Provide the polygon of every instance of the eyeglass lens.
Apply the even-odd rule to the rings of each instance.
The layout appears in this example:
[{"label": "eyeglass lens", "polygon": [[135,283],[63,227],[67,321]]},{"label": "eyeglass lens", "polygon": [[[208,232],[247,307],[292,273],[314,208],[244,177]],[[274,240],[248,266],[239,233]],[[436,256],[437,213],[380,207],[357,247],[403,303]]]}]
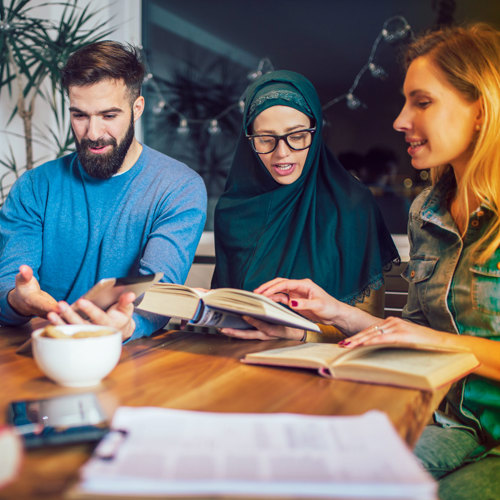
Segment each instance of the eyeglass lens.
[{"label": "eyeglass lens", "polygon": [[312,139],[312,132],[307,130],[301,130],[280,136],[270,135],[262,135],[254,136],[251,138],[253,146],[256,152],[262,154],[269,153],[275,150],[279,140],[283,139],[290,149],[295,150],[302,150],[307,148],[311,145]]}]

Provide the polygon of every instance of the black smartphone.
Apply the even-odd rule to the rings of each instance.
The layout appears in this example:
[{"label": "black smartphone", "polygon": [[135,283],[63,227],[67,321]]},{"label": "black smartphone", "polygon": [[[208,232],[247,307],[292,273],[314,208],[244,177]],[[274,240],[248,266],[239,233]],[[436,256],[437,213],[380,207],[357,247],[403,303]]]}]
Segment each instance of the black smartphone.
[{"label": "black smartphone", "polygon": [[105,310],[118,301],[120,295],[126,292],[134,292],[137,298],[140,296],[163,277],[163,273],[155,273],[153,274],[143,275],[135,277],[111,278],[106,278],[101,280],[88,291],[84,294],[82,298],[88,299],[102,309]]},{"label": "black smartphone", "polygon": [[109,422],[106,415],[101,406],[98,399],[94,393],[82,393],[42,399],[14,401],[9,404],[7,411],[7,422],[14,427],[17,433],[23,438],[26,448],[35,448],[39,447],[99,441],[109,430]]}]

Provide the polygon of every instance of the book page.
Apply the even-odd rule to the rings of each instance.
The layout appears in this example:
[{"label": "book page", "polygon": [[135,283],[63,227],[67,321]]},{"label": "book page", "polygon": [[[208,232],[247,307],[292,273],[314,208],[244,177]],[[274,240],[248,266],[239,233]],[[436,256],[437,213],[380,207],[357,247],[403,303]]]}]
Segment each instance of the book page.
[{"label": "book page", "polygon": [[250,312],[261,312],[259,313],[271,312],[278,314],[282,313],[287,314],[289,311],[279,304],[264,296],[244,290],[225,288],[211,290],[206,295],[204,299],[206,303],[215,307],[235,309],[235,308]]},{"label": "book page", "polygon": [[[382,355],[374,351],[389,352],[390,363],[397,363],[399,358],[399,364],[404,364],[407,357],[411,357],[412,353],[417,353],[416,356],[425,356],[432,359],[432,353],[471,353],[467,350],[443,347],[424,344],[416,344],[412,343],[364,345],[349,349],[332,343],[319,343],[309,342],[301,345],[268,350],[246,355],[250,358],[269,359],[269,360],[284,359],[300,361],[313,361],[315,365],[330,366],[345,364],[351,360],[360,359],[364,363],[366,359],[374,359],[371,364],[375,364],[377,359],[382,359]],[[424,372],[432,361],[428,361],[420,370]]]},{"label": "book page", "polygon": [[309,367],[314,368],[323,367],[327,368],[336,358],[340,357],[346,353],[347,349],[341,347],[336,344],[326,343],[305,343],[290,347],[279,348],[248,354],[245,357],[245,361],[259,361],[263,362],[267,361],[273,364],[282,364],[286,366]]},{"label": "book page", "polygon": [[200,289],[192,288],[184,285],[172,283],[156,283],[149,289],[155,292],[170,294],[174,294],[180,296],[202,297],[208,293]]},{"label": "book page", "polygon": [[190,323],[195,325],[208,326],[216,328],[230,328],[241,329],[245,330],[254,328],[246,322],[245,322],[240,314],[229,313],[218,308],[213,308],[205,304],[197,311],[197,313]]},{"label": "book page", "polygon": [[455,352],[429,351],[412,349],[386,348],[373,350],[365,355],[348,358],[342,357],[340,363],[337,359],[330,367],[332,374],[336,377],[345,377],[362,380],[427,389],[433,389],[463,377],[478,366],[478,361],[471,352]]},{"label": "book page", "polygon": [[328,377],[418,388],[426,390],[436,388],[459,379],[468,374],[480,364],[470,351],[433,349],[427,344],[421,350],[413,344],[382,344],[356,347],[351,349],[328,343],[306,343],[298,345],[247,354],[243,361],[249,363],[319,369],[320,374]]},{"label": "book page", "polygon": [[203,297],[204,302],[209,306],[230,312],[238,312],[241,314],[247,314],[261,319],[280,324],[293,325],[298,328],[301,328],[313,331],[320,331],[317,325],[307,319],[262,295],[243,290],[228,288],[213,289]]},{"label": "book page", "polygon": [[191,319],[198,309],[199,301],[204,292],[181,285],[168,283],[157,283],[145,292],[142,300],[136,307],[138,309],[162,315],[184,319]]},{"label": "book page", "polygon": [[153,495],[232,495],[322,497],[404,498],[435,499],[436,486],[431,477],[427,475],[393,428],[385,414],[375,411],[352,417],[333,417],[280,414],[236,414],[196,412],[158,408],[119,408],[113,420],[113,428],[128,431],[127,436],[110,461],[97,458],[104,441],[98,446],[92,459],[82,468],[80,490],[86,493]]}]

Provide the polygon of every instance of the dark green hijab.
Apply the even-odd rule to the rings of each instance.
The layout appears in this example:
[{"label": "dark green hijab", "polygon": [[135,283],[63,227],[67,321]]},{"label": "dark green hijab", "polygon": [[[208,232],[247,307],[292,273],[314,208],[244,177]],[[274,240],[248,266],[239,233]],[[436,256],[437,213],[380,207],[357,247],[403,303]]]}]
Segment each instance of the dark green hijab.
[{"label": "dark green hijab", "polygon": [[[246,94],[243,126],[224,192],[218,202],[215,213],[215,237],[216,265],[211,287],[230,287],[252,290],[263,283],[276,277],[300,279],[309,278],[340,300],[350,303],[361,300],[370,289],[381,287],[384,268],[399,257],[396,249],[370,191],[351,176],[325,146],[322,137],[323,116],[318,96],[312,84],[302,75],[288,71],[275,71],[264,75],[250,85]],[[244,134],[251,133],[251,125],[256,116],[265,109],[277,104],[291,106],[313,118],[316,128],[303,170],[298,180],[290,185],[282,185],[275,181],[251,146]]]}]

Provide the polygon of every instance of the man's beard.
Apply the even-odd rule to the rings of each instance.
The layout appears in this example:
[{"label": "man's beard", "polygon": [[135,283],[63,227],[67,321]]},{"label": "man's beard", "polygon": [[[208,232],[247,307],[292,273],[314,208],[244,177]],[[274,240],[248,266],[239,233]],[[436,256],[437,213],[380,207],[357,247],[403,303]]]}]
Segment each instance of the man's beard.
[{"label": "man's beard", "polygon": [[[134,122],[132,113],[130,125],[125,136],[122,141],[118,144],[115,138],[94,141],[84,138],[79,142],[75,137],[75,141],[79,159],[84,169],[90,176],[100,179],[109,179],[119,171],[122,166],[126,155],[134,138]],[[112,149],[109,153],[99,154],[90,153],[89,148],[94,148],[106,146],[111,145]]]}]

